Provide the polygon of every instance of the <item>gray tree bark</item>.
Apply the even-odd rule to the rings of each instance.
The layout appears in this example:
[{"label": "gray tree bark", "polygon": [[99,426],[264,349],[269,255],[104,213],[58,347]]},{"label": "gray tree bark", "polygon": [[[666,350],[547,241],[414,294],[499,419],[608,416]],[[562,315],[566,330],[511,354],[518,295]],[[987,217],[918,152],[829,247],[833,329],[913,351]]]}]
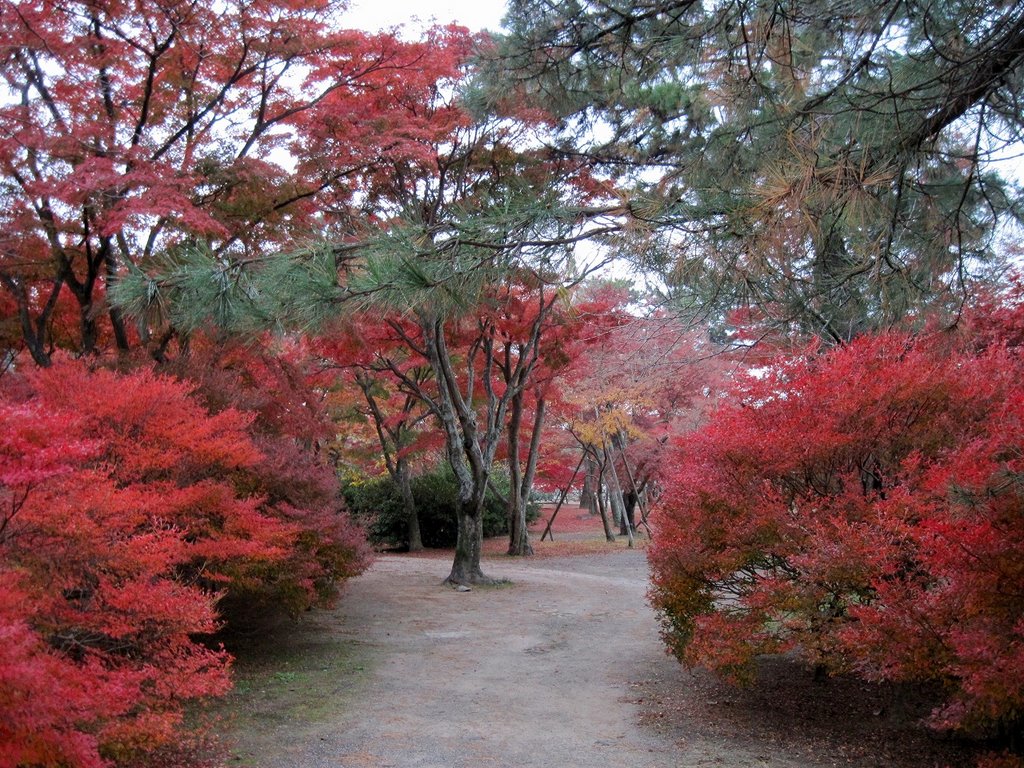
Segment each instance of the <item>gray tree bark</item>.
[{"label": "gray tree bark", "polygon": [[596,492],[596,503],[602,522],[602,523],[607,542],[614,542],[616,538],[608,513],[603,486],[602,479],[604,474],[603,470],[604,466],[598,465],[599,471],[597,475]]},{"label": "gray tree bark", "polygon": [[509,458],[511,485],[509,502],[510,522],[510,538],[508,552],[509,556],[529,556],[534,553],[529,538],[527,523],[527,510],[535,476],[546,406],[544,399],[540,397],[536,408],[525,470],[520,468],[519,441],[520,426],[523,415],[523,406],[524,394],[520,393],[512,398],[509,428]]},{"label": "gray tree bark", "polygon": [[395,460],[395,478],[402,498],[406,519],[408,550],[412,552],[422,551],[423,547],[420,523],[416,506],[411,487],[411,476],[407,460],[402,457]]},{"label": "gray tree bark", "polygon": [[630,524],[623,500],[623,496],[614,460],[610,450],[606,447],[604,452],[609,499],[617,522],[623,527],[628,538],[630,548],[634,547],[635,542],[633,530]]}]

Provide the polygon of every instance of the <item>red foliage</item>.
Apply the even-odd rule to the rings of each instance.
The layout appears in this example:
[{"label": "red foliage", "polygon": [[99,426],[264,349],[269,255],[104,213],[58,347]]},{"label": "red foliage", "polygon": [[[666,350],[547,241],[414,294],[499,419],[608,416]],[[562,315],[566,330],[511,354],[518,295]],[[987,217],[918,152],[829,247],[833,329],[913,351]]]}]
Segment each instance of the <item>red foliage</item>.
[{"label": "red foliage", "polygon": [[[296,611],[330,595],[336,582],[363,566],[365,546],[338,510],[335,482],[286,431],[299,422],[279,417],[280,403],[247,413],[225,405],[212,412],[200,406],[187,383],[149,372],[89,371],[81,362],[59,361],[52,368],[4,376],[0,416],[0,700],[5,716],[0,726],[0,765],[97,766],[174,742],[185,702],[225,692],[229,657],[192,640],[219,628],[218,600],[257,596]],[[273,363],[255,357],[246,371],[264,382]]]},{"label": "red foliage", "polygon": [[81,726],[112,716],[111,698],[119,693],[116,686],[108,683],[102,670],[95,665],[90,668],[82,668],[53,652],[26,619],[31,613],[31,595],[19,587],[16,573],[0,572],[0,707],[5,714],[0,724],[0,767],[9,768],[25,765],[70,765],[90,768],[103,764],[98,755],[98,738]]},{"label": "red foliage", "polygon": [[[635,317],[622,309],[628,297],[619,297],[600,286],[589,306],[589,321],[574,349],[570,369],[563,375],[566,382],[552,408],[579,446],[594,452],[595,457],[607,450],[619,466],[617,470],[624,490],[633,485],[656,492],[666,465],[664,455],[669,438],[691,430],[705,419],[731,369],[738,366],[721,355],[721,350],[701,333],[673,318],[664,316]],[[568,476],[579,457],[578,447],[568,465],[564,459],[559,475]],[[558,469],[550,463],[544,466],[545,474]]]},{"label": "red foliage", "polygon": [[328,402],[338,421],[344,425],[344,434],[337,435],[346,462],[369,475],[378,475],[386,472],[396,473],[398,460],[414,466],[427,457],[432,465],[443,448],[443,433],[430,427],[427,405],[408,388],[422,387],[423,393],[433,391],[429,366],[407,345],[406,338],[417,339],[420,331],[408,318],[394,316],[384,319],[378,314],[355,314],[344,323],[310,342],[320,361],[320,384],[330,390]]},{"label": "red foliage", "polygon": [[[435,29],[425,41],[407,42],[392,34],[375,34],[342,28],[345,3],[334,0],[209,4],[189,2],[8,0],[0,8],[6,55],[0,62],[0,80],[12,96],[0,104],[0,167],[8,180],[0,222],[4,232],[0,285],[7,293],[0,319],[12,317],[8,299],[33,322],[16,327],[38,362],[44,363],[54,343],[84,353],[103,349],[96,335],[110,332],[101,310],[105,283],[119,272],[187,240],[208,241],[219,250],[246,252],[290,244],[340,219],[349,224],[354,189],[369,189],[376,166],[420,158],[455,119],[423,108],[464,63],[474,41],[463,28]],[[49,321],[62,292],[72,297],[76,319],[66,337],[51,338]],[[117,345],[131,344],[125,328]]]},{"label": "red foliage", "polygon": [[192,635],[212,632],[217,626],[214,586],[224,586],[223,567],[240,559],[273,560],[281,556],[282,530],[258,512],[256,501],[236,494],[231,476],[251,466],[259,456],[246,434],[246,418],[234,411],[212,417],[191,401],[184,384],[145,373],[122,376],[103,371],[88,373],[81,364],[68,362],[27,375],[24,381],[5,380],[5,399],[0,407],[0,532],[3,632],[0,697],[10,715],[0,727],[0,754],[13,756],[11,765],[101,765],[100,754],[111,757],[157,746],[171,739],[185,701],[224,692],[228,684],[226,654],[194,643]]},{"label": "red foliage", "polygon": [[266,563],[250,562],[232,570],[229,594],[221,606],[230,613],[282,609],[294,615],[312,606],[330,604],[341,581],[362,572],[368,564],[370,552],[364,534],[345,512],[336,473],[320,446],[334,438],[334,429],[322,397],[312,384],[319,372],[301,344],[279,345],[272,351],[250,345],[203,345],[194,341],[192,354],[173,363],[170,368],[195,383],[194,395],[214,414],[239,411],[247,414],[251,439],[259,454],[250,470],[240,473],[237,485],[258,500],[260,512],[289,533],[284,555],[269,568]]},{"label": "red foliage", "polygon": [[1024,362],[1020,349],[991,344],[993,326],[1019,327],[1020,308],[976,322],[989,336],[957,340],[937,334],[916,339],[895,332],[858,340],[849,347],[775,366],[764,378],[748,380],[704,428],[673,444],[671,487],[659,510],[660,535],[650,554],[653,571],[652,599],[663,618],[665,639],[680,658],[742,678],[756,653],[795,650],[814,663],[875,679],[942,681],[951,693],[932,718],[938,728],[1002,727],[1018,718],[1024,704],[1024,493],[1020,482],[1024,441]]}]

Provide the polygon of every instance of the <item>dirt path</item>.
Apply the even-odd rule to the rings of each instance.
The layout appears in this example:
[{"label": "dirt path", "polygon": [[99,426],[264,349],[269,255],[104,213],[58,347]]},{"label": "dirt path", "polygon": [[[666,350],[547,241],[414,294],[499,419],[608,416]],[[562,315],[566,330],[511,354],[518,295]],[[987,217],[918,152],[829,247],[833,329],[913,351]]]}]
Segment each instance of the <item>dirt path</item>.
[{"label": "dirt path", "polygon": [[448,560],[385,556],[349,586],[335,616],[337,633],[360,645],[369,667],[353,706],[326,716],[304,743],[285,737],[271,739],[279,748],[252,755],[265,767],[366,766],[480,768],[487,766],[571,766],[601,768],[618,764],[640,768],[675,765],[671,745],[637,727],[638,710],[629,700],[629,681],[636,669],[650,663],[667,664],[649,608],[645,605],[645,562],[641,552],[626,552],[608,557],[576,559],[591,571],[567,570],[552,560],[488,565],[488,575],[510,579],[512,584],[462,593],[439,586],[449,568]]},{"label": "dirt path", "polygon": [[[382,556],[368,573],[351,582],[336,611],[315,614],[274,657],[241,665],[238,691],[232,695],[235,720],[231,726],[235,764],[274,768],[489,768],[652,768],[943,765],[937,755],[932,762],[905,762],[945,748],[928,742],[921,729],[906,730],[904,713],[875,712],[878,701],[859,702],[854,709],[825,692],[823,702],[773,701],[771,686],[757,694],[736,694],[708,676],[687,672],[663,652],[653,614],[645,602],[646,564],[643,552],[620,550],[610,554],[524,561],[495,560],[485,565],[489,575],[510,579],[512,584],[462,593],[440,586],[450,566],[446,558]],[[859,724],[837,725],[836,717],[867,719],[872,736],[861,737]],[[774,691],[782,699],[794,699],[792,691]],[[841,686],[830,693],[846,696]]]}]

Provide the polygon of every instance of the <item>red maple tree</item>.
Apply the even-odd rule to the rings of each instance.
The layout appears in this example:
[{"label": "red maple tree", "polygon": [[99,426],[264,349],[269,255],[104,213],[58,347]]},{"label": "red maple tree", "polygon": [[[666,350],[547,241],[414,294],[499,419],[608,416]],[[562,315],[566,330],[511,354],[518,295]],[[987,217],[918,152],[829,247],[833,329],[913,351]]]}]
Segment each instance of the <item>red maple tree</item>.
[{"label": "red maple tree", "polygon": [[[0,647],[0,702],[11,715],[0,726],[0,754],[12,764],[96,766],[175,742],[186,702],[225,692],[228,686],[228,654],[194,639],[219,629],[225,599],[297,610],[329,597],[336,582],[365,565],[365,544],[338,510],[337,484],[304,453],[291,451],[297,424],[274,415],[285,398],[279,393],[241,411],[227,404],[210,411],[198,402],[195,385],[145,370],[123,374],[104,369],[90,370],[80,361],[57,359],[51,367],[4,375],[0,414],[0,581],[5,587],[0,610],[5,641]],[[256,359],[246,366],[266,391],[271,376]],[[217,392],[208,382],[199,391]]]},{"label": "red maple tree", "polygon": [[851,671],[872,679],[943,682],[950,696],[932,715],[935,726],[992,732],[1015,727],[1024,701],[1024,530],[1020,481],[1024,360],[1014,334],[993,333],[994,327],[1019,328],[1021,304],[976,314],[966,325],[984,332],[959,337],[937,332],[914,337],[896,331],[860,338],[846,347],[777,364],[762,377],[748,379],[705,428],[674,443],[670,488],[659,510],[660,533],[650,554],[653,571],[652,601],[662,615],[665,639],[681,660],[708,665],[742,680],[757,654],[792,650],[832,671]]},{"label": "red maple tree", "polygon": [[[56,3],[49,0],[13,0],[0,6],[6,53],[0,64],[0,76],[12,98],[0,106],[0,166],[7,181],[2,187],[0,283],[13,307],[20,340],[39,364],[47,364],[55,343],[87,354],[114,345],[124,351],[137,340],[118,312],[105,306],[106,289],[129,267],[160,255],[182,243],[205,241],[217,253],[246,258],[270,246],[281,247],[330,226],[346,232],[353,226],[352,195],[368,170],[393,155],[404,157],[417,145],[416,134],[434,127],[406,109],[400,96],[431,89],[454,73],[469,44],[467,34],[455,28],[437,31],[427,40],[406,43],[394,35],[343,29],[344,3],[332,0],[205,4],[190,0]],[[54,339],[51,322],[63,305],[73,319],[66,337]]]},{"label": "red maple tree", "polygon": [[290,531],[284,556],[271,567],[255,561],[241,563],[232,571],[228,594],[219,606],[228,619],[280,609],[295,616],[311,607],[331,604],[342,581],[363,571],[370,561],[364,534],[345,512],[335,467],[325,447],[334,441],[336,430],[322,392],[319,362],[301,339],[276,341],[268,338],[260,345],[193,340],[190,353],[165,367],[193,385],[192,396],[211,412],[240,411],[247,416],[249,437],[260,455],[250,471],[239,474],[238,486],[260,500],[260,511]]}]

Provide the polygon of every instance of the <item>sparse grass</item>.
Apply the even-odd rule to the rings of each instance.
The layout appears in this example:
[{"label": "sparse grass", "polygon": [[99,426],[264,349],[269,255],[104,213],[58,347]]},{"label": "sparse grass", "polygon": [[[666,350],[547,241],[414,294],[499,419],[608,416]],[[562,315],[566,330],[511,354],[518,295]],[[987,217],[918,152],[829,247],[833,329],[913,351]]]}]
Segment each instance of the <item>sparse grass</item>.
[{"label": "sparse grass", "polygon": [[291,732],[314,729],[337,711],[354,706],[372,665],[372,649],[363,643],[327,632],[310,622],[299,622],[290,628],[272,627],[265,633],[244,639],[236,638],[235,647],[228,646],[237,656],[233,671],[234,688],[224,699],[211,707],[211,714],[218,724],[217,731],[223,734],[222,747],[232,765],[246,766],[257,764],[259,755],[274,748],[279,729],[286,728]]},{"label": "sparse grass", "polygon": [[[375,660],[373,647],[319,627],[315,612],[296,623],[287,620],[223,638],[227,646],[236,656],[233,691],[211,708],[230,766],[258,766],[260,754],[278,751],[280,734],[287,729],[290,741],[302,737],[302,730],[311,734],[336,712],[356,707]],[[551,510],[547,509],[530,534],[536,558],[597,555],[623,550],[629,545],[625,536],[607,543],[599,517],[594,519],[574,507],[561,510],[554,527],[555,540],[541,542],[539,538]],[[486,561],[507,560],[507,537],[498,537],[484,541],[483,554]],[[450,560],[453,550],[427,550],[405,557]],[[476,590],[502,590],[515,586],[508,580],[472,587]],[[649,541],[646,536],[637,538],[637,548],[645,548]]]}]

